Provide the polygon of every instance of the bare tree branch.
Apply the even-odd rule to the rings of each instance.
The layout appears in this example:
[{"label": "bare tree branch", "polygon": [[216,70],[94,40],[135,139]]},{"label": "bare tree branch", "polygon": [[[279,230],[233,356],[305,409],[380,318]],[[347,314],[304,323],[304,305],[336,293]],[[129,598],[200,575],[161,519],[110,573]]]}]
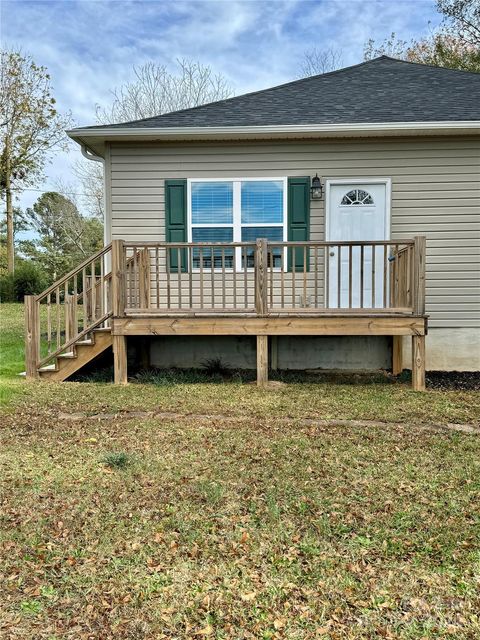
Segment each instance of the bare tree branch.
[{"label": "bare tree branch", "polygon": [[301,63],[299,78],[308,77],[333,71],[341,67],[343,63],[343,55],[342,51],[331,48],[323,50],[313,48],[304,53],[302,64]]}]

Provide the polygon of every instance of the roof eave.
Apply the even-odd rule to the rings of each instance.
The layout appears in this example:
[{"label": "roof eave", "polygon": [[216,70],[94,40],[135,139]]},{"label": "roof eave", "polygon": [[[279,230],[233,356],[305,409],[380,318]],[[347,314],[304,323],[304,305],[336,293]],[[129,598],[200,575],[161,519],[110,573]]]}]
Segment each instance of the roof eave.
[{"label": "roof eave", "polygon": [[103,156],[105,142],[126,141],[145,141],[236,140],[348,137],[397,136],[434,135],[471,135],[480,134],[480,121],[437,121],[427,122],[417,122],[356,123],[328,124],[240,126],[190,127],[132,127],[118,128],[114,127],[80,128],[66,131],[67,135],[79,144],[86,146],[95,153]]}]

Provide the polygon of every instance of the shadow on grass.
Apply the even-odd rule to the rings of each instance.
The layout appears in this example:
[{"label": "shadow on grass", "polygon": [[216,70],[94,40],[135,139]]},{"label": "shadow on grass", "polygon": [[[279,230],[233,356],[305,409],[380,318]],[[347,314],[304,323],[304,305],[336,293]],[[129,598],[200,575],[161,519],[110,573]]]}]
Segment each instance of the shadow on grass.
[{"label": "shadow on grass", "polygon": [[[165,369],[153,368],[137,370],[130,368],[129,383],[146,384],[161,386],[183,384],[194,384],[198,383],[221,384],[233,383],[238,384],[256,382],[256,370],[244,369],[232,369],[224,366],[217,368],[211,367],[185,369],[171,368]],[[287,384],[298,383],[307,383],[355,385],[378,384],[385,385],[408,382],[410,376],[394,377],[386,371],[372,372],[360,372],[318,371],[314,372],[279,370],[269,372],[269,380]],[[74,381],[109,383],[113,381],[113,366],[108,366],[76,375],[70,379]]]}]

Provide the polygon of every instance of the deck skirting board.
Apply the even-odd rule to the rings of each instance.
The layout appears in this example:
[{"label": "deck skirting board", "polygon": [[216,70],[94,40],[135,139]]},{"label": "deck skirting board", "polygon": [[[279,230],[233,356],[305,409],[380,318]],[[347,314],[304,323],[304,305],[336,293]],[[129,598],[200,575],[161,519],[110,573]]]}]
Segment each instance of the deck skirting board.
[{"label": "deck skirting board", "polygon": [[315,317],[204,317],[143,317],[114,318],[112,330],[113,335],[135,336],[178,335],[229,335],[233,336],[246,335],[258,336],[267,335],[332,336],[339,335],[418,336],[425,336],[427,319],[423,317],[387,317],[383,316],[353,317],[343,316]]}]

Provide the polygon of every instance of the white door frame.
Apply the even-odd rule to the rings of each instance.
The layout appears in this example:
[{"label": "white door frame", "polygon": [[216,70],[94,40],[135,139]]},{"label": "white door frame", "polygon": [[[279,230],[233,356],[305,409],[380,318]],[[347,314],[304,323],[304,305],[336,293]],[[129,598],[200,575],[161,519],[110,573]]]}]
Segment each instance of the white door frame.
[{"label": "white door frame", "polygon": [[[380,184],[385,186],[385,239],[390,241],[391,225],[391,178],[387,177],[370,177],[366,176],[361,178],[325,178],[325,233],[324,238],[327,243],[329,240],[329,234],[331,227],[331,212],[330,207],[331,201],[330,190],[332,185]],[[324,304],[327,305],[327,292],[329,285],[325,278],[324,295]],[[325,255],[325,259],[328,260],[328,255]]]}]

